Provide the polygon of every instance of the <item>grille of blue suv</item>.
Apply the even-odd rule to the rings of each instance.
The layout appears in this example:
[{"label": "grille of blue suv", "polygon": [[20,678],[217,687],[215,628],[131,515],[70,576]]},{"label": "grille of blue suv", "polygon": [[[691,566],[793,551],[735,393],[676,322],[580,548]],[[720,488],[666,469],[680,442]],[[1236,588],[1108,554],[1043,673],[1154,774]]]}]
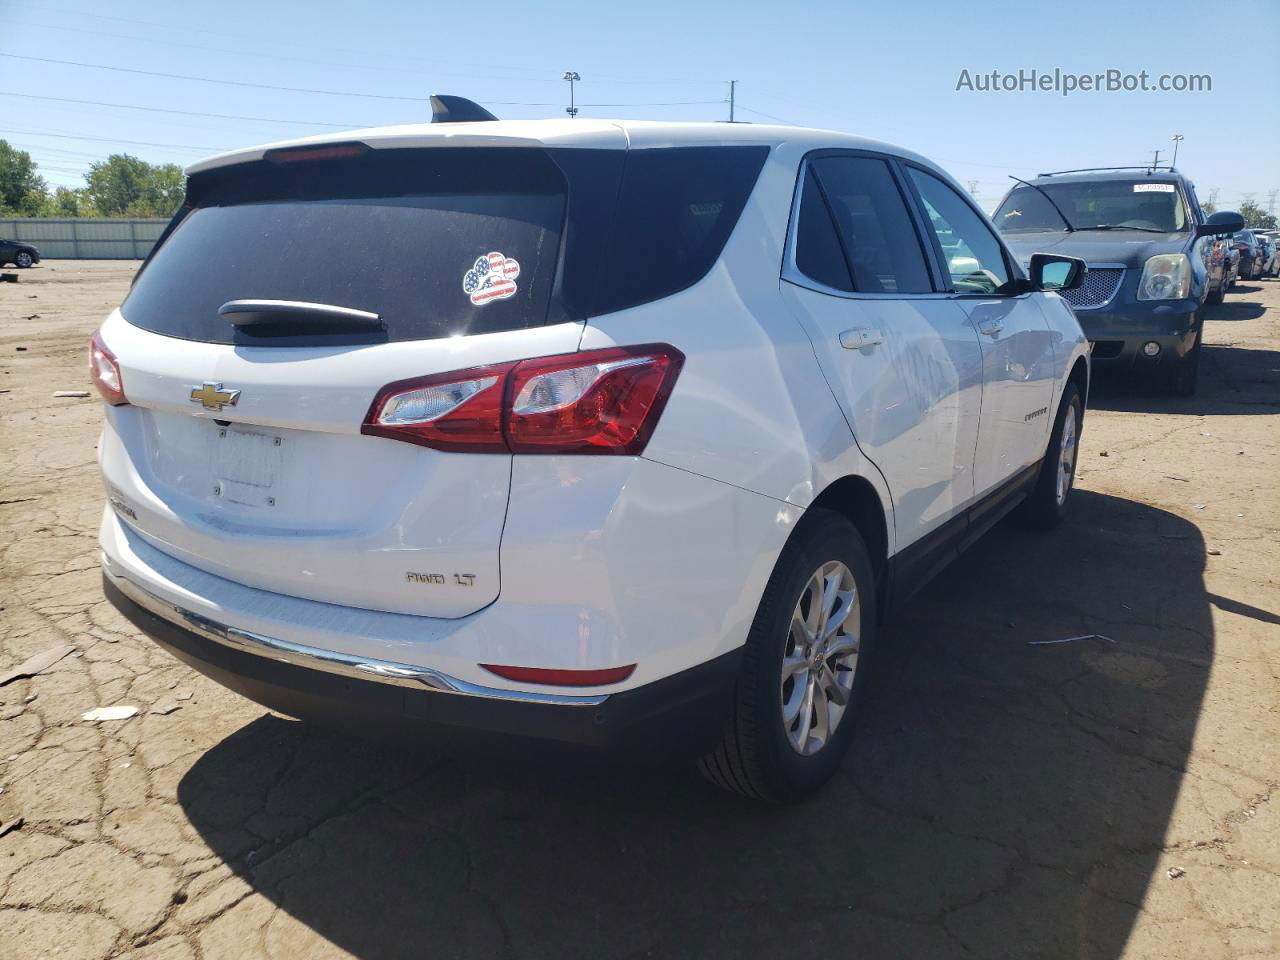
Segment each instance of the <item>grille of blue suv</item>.
[{"label": "grille of blue suv", "polygon": [[1112,268],[1106,267],[1098,268],[1090,267],[1084,278],[1083,284],[1079,288],[1061,291],[1061,295],[1076,309],[1086,309],[1100,306],[1108,302],[1115,294],[1121,282],[1124,272],[1124,268]]}]

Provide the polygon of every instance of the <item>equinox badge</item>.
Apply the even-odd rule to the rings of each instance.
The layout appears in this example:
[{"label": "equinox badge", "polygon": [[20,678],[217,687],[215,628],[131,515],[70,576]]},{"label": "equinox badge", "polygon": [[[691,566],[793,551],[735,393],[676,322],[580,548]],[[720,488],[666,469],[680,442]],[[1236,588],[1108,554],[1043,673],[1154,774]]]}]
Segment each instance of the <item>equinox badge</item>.
[{"label": "equinox badge", "polygon": [[223,390],[221,382],[210,382],[206,381],[200,386],[192,389],[190,395],[190,401],[201,403],[205,409],[220,411],[225,407],[236,405],[240,393],[238,389]]}]

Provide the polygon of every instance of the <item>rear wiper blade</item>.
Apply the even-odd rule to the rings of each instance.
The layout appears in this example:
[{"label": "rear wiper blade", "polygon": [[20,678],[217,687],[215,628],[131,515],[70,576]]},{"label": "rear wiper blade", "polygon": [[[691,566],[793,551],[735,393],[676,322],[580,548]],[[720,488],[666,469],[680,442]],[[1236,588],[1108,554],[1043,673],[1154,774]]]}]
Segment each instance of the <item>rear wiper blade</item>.
[{"label": "rear wiper blade", "polygon": [[219,314],[237,328],[271,327],[276,328],[303,327],[333,332],[355,330],[382,330],[383,326],[380,314],[336,305],[298,301],[258,299],[241,299],[226,302],[219,309]]},{"label": "rear wiper blade", "polygon": [[1162,229],[1133,226],[1118,225],[1112,224],[1101,224],[1077,228],[1079,231],[1100,231],[1123,230],[1129,230],[1162,234],[1170,232]]}]

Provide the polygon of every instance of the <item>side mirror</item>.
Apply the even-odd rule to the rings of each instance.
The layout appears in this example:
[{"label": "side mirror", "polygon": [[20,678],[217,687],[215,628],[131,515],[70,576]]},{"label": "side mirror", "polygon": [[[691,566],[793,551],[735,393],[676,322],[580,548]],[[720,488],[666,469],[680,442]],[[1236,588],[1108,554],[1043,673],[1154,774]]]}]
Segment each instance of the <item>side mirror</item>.
[{"label": "side mirror", "polygon": [[1244,222],[1242,217],[1239,213],[1230,211],[1220,211],[1211,215],[1206,223],[1196,227],[1196,236],[1214,236],[1232,234],[1244,229]]},{"label": "side mirror", "polygon": [[1075,289],[1081,286],[1087,271],[1087,265],[1082,259],[1061,255],[1035,253],[1030,257],[1029,280],[1033,289],[1042,291],[1047,290],[1057,291]]}]

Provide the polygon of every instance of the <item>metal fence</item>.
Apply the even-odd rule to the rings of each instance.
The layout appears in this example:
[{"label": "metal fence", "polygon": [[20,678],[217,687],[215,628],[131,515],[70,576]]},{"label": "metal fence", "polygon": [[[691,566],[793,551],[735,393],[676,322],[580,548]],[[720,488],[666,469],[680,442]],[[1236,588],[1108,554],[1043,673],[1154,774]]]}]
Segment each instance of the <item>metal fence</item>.
[{"label": "metal fence", "polygon": [[0,218],[0,237],[37,245],[42,259],[142,259],[146,257],[168,222],[165,218],[109,219],[87,218]]}]

